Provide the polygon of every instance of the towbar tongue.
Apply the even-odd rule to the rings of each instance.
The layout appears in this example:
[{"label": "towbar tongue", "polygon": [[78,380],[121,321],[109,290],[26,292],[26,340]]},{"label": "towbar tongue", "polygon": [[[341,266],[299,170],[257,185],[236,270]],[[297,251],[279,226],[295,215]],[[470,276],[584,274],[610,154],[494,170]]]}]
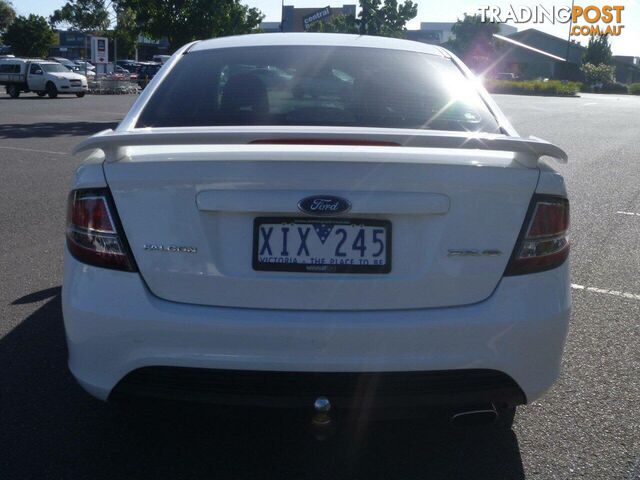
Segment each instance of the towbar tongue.
[{"label": "towbar tongue", "polygon": [[330,401],[324,395],[316,398],[313,404],[314,412],[311,421],[311,423],[313,434],[318,441],[324,441],[330,438],[336,431],[336,426]]},{"label": "towbar tongue", "polygon": [[319,396],[314,402],[314,415],[312,419],[313,424],[319,426],[328,425],[332,422],[331,405],[330,401],[325,396]]}]

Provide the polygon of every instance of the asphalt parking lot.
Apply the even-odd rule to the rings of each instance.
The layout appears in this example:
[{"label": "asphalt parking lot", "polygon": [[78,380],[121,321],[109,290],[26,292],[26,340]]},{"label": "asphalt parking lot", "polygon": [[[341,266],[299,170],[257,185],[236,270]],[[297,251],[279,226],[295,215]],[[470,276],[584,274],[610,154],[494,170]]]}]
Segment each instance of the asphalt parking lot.
[{"label": "asphalt parking lot", "polygon": [[573,313],[561,378],[544,398],[520,409],[512,432],[485,428],[459,431],[432,425],[427,421],[369,422],[364,419],[339,425],[338,434],[322,443],[311,435],[306,418],[279,413],[225,411],[207,407],[151,403],[132,415],[92,399],[77,386],[66,369],[66,352],[60,302],[66,194],[71,177],[80,160],[69,155],[72,146],[90,134],[115,126],[136,97],[132,96],[95,96],[49,99],[26,95],[15,101],[0,94],[0,284],[0,479],[167,478],[175,479],[230,478],[484,479],[640,479],[640,97],[584,95],[580,98],[495,97],[521,134],[539,136],[562,146],[570,155],[570,164],[559,168],[566,178],[572,204],[572,253]]}]

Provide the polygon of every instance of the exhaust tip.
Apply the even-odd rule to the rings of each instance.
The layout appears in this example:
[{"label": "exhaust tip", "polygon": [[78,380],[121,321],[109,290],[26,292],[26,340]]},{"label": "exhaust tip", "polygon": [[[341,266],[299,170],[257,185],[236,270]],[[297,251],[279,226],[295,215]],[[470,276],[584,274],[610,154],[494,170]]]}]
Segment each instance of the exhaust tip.
[{"label": "exhaust tip", "polygon": [[498,418],[498,413],[493,405],[489,405],[489,406],[459,411],[452,415],[450,419],[451,424],[457,427],[475,426],[492,424],[496,422]]}]

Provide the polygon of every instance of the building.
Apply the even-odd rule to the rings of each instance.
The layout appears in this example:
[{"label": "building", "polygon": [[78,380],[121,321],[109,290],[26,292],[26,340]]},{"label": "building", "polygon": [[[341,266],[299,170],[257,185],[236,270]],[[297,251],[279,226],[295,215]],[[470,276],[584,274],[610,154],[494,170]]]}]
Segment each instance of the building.
[{"label": "building", "polygon": [[167,55],[171,53],[169,50],[169,43],[167,38],[165,37],[159,40],[152,39],[139,35],[137,41],[136,52],[135,59],[139,61],[150,61],[156,55]]},{"label": "building", "polygon": [[[408,33],[407,38],[425,43],[442,44],[448,41],[453,36],[452,29],[456,22],[421,22],[420,29],[407,32]],[[499,33],[503,35],[508,35],[517,32],[517,28],[503,23],[499,24]]]},{"label": "building", "polygon": [[[82,32],[58,30],[56,32],[57,42],[49,48],[49,56],[54,57],[61,57],[71,59],[91,58],[91,49],[90,34],[86,34]],[[151,60],[154,55],[163,55],[169,53],[169,44],[167,39],[154,40],[140,35],[137,40],[137,59],[141,61]],[[114,48],[113,41],[109,39],[109,60],[113,62]],[[124,58],[120,53],[117,58]]]},{"label": "building", "polygon": [[[497,62],[493,69],[493,73],[507,72],[516,74],[522,79],[548,78],[584,81],[584,77],[580,69],[586,48],[574,41],[569,42],[565,39],[532,28],[504,36],[497,34],[498,43]],[[616,81],[622,83],[631,83],[640,81],[640,58],[630,56],[613,56],[613,63]]]},{"label": "building", "polygon": [[304,32],[313,24],[320,21],[326,21],[337,15],[356,15],[356,4],[346,4],[341,7],[329,7],[297,8],[293,6],[283,6],[282,13],[282,32]]},{"label": "building", "polygon": [[49,50],[49,56],[62,57],[71,59],[90,58],[90,44],[89,35],[82,32],[59,30],[55,32],[57,41],[56,44],[52,45]]},{"label": "building", "polygon": [[281,22],[261,22],[259,26],[259,28],[262,32],[267,33],[273,33],[280,32],[281,30]]},{"label": "building", "polygon": [[616,80],[619,82],[628,84],[633,83],[640,82],[640,57],[634,56],[628,56],[614,55],[613,57],[614,65],[616,69],[615,72]]},{"label": "building", "polygon": [[579,68],[585,48],[580,45],[532,28],[506,35],[497,35],[498,42],[497,61],[493,69],[494,73],[506,72],[516,74],[521,79],[546,78],[554,78],[576,80],[582,80],[582,75]]},{"label": "building", "polygon": [[442,37],[442,32],[438,31],[422,30],[407,30],[405,35],[408,40],[411,40],[435,45],[439,45],[444,42],[441,41]]}]

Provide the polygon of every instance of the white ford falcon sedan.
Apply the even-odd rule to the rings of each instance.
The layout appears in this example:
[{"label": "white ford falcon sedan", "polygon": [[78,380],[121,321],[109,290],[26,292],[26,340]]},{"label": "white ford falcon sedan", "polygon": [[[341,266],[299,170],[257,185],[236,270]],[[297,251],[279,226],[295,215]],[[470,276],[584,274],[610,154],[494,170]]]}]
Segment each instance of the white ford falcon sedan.
[{"label": "white ford falcon sedan", "polygon": [[439,47],[402,40],[351,35],[301,33],[247,35],[190,43],[171,57],[114,131],[107,130],[82,141],[75,150],[89,155],[76,174],[69,198],[63,293],[63,306],[71,372],[88,392],[103,400],[139,395],[229,404],[286,406],[337,411],[362,408],[446,407],[455,423],[484,419],[510,426],[516,407],[541,397],[558,376],[570,311],[569,246],[567,237],[569,206],[563,178],[540,158],[566,162],[566,153],[541,139],[520,137],[468,69],[454,55]]}]

